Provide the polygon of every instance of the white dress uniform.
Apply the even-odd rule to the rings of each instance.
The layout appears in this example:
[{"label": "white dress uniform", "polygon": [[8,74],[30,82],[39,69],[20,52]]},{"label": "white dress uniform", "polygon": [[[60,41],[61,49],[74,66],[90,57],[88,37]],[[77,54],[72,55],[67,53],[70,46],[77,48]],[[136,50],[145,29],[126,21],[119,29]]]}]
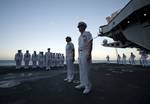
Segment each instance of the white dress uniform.
[{"label": "white dress uniform", "polygon": [[121,64],[121,58],[119,54],[118,53],[117,59],[117,63],[120,64]]},{"label": "white dress uniform", "polygon": [[59,60],[58,61],[59,65],[57,66],[61,67],[61,54],[60,53],[58,54]]},{"label": "white dress uniform", "polygon": [[73,57],[74,46],[72,42],[68,42],[66,46],[66,58],[67,72],[67,78],[65,78],[69,81],[67,82],[71,82],[73,80],[74,76],[74,66],[73,59],[74,55]]},{"label": "white dress uniform", "polygon": [[135,65],[135,55],[133,54],[131,54],[130,59],[132,65]]},{"label": "white dress uniform", "polygon": [[58,67],[58,53],[56,53],[55,56],[55,66]]},{"label": "white dress uniform", "polygon": [[109,58],[110,60],[109,54],[106,58],[108,64],[109,63],[110,65],[110,61]]},{"label": "white dress uniform", "polygon": [[24,54],[24,58],[25,68],[24,66],[25,69],[29,68],[29,64],[31,57],[30,53],[26,53]]},{"label": "white dress uniform", "polygon": [[147,61],[148,55],[143,52],[141,55],[141,58],[140,58],[142,66],[144,67],[145,66],[148,64]]},{"label": "white dress uniform", "polygon": [[49,52],[46,52],[45,57],[46,55],[46,68],[47,70],[51,69],[51,64],[52,54],[49,50]]},{"label": "white dress uniform", "polygon": [[79,42],[78,45],[79,45],[78,49],[79,53],[79,67],[80,71],[79,69],[80,73],[80,85],[76,86],[76,88],[83,86],[85,89],[86,90],[90,90],[92,85],[91,84],[89,77],[90,77],[89,74],[90,74],[90,70],[91,60],[90,61],[88,60],[87,59],[89,54],[90,54],[92,53],[88,53],[90,48],[89,45],[89,44],[92,39],[92,34],[90,32],[85,31],[82,35],[80,35],[78,42]]},{"label": "white dress uniform", "polygon": [[56,60],[56,64],[57,62],[56,66],[59,67],[60,65],[60,60],[59,53],[57,53]]},{"label": "white dress uniform", "polygon": [[60,67],[62,67],[62,54],[60,54]]},{"label": "white dress uniform", "polygon": [[64,67],[64,54],[62,54],[61,57],[61,66]]},{"label": "white dress uniform", "polygon": [[34,53],[32,55],[32,68],[37,68],[38,55]]},{"label": "white dress uniform", "polygon": [[45,51],[45,55],[43,51],[44,62],[43,63],[43,67],[47,68],[46,67],[46,53]]},{"label": "white dress uniform", "polygon": [[57,60],[56,55],[58,53],[54,53],[54,55],[53,59],[54,63],[53,62],[55,68],[57,65],[56,61],[57,63],[56,58]]},{"label": "white dress uniform", "polygon": [[16,53],[15,56],[16,68],[16,69],[20,69],[21,68],[22,58],[23,60],[23,55],[20,51],[20,53]]},{"label": "white dress uniform", "polygon": [[52,69],[54,66],[54,53],[52,53],[51,64]]},{"label": "white dress uniform", "polygon": [[43,68],[44,66],[44,55],[41,53],[39,53],[38,58],[38,64],[40,68]]},{"label": "white dress uniform", "polygon": [[122,59],[122,63],[125,64],[126,64],[126,56],[127,55],[123,54]]}]

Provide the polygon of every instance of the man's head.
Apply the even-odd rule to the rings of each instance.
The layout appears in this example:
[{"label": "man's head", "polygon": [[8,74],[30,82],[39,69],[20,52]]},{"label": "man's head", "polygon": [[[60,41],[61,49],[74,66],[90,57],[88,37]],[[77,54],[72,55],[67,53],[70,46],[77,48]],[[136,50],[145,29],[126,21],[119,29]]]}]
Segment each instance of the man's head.
[{"label": "man's head", "polygon": [[46,49],[49,51],[50,51],[50,48]]},{"label": "man's head", "polygon": [[21,53],[21,50],[18,50],[18,53]]},{"label": "man's head", "polygon": [[26,50],[26,53],[29,53],[29,50]]},{"label": "man's head", "polygon": [[71,37],[67,36],[66,38],[66,42],[70,42],[71,41]]},{"label": "man's head", "polygon": [[36,51],[34,51],[34,54],[36,54]]},{"label": "man's head", "polygon": [[80,32],[83,33],[87,27],[87,24],[84,22],[79,22],[77,27],[78,27]]}]

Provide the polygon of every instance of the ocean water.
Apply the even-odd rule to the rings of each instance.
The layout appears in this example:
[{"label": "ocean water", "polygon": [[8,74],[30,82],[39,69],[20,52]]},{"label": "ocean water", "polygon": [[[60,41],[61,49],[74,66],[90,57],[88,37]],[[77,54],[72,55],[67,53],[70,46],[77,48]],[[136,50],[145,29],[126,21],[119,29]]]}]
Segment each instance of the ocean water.
[{"label": "ocean water", "polygon": [[[0,60],[0,66],[12,66],[16,65],[14,60]],[[105,60],[92,60],[92,63],[107,63],[107,61]],[[135,61],[136,65],[140,65],[140,61],[138,60]],[[117,63],[117,61],[115,60],[110,60],[110,63]],[[148,60],[148,64],[150,67],[150,60]],[[75,61],[75,63],[78,63],[78,61]],[[30,66],[31,64],[33,62],[30,62]],[[128,60],[127,63],[128,64],[129,64]],[[23,63],[22,63],[23,65],[25,64]]]},{"label": "ocean water", "polygon": [[16,65],[14,60],[0,60],[0,66],[12,66]]}]

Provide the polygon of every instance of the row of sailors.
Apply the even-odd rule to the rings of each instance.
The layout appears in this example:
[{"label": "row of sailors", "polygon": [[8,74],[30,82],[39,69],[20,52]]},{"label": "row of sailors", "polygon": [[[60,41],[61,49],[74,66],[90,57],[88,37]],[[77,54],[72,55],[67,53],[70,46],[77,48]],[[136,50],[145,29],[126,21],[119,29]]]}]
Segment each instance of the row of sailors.
[{"label": "row of sailors", "polygon": [[[140,55],[141,55],[140,59],[140,63],[143,67],[148,65],[148,61],[147,60],[148,56],[145,52],[141,52]],[[123,53],[122,57],[122,61],[121,62],[121,57],[118,53],[117,58],[117,63],[120,64],[126,64],[126,58],[127,58],[125,54]],[[131,51],[131,54],[129,58],[129,64],[134,65],[135,65],[135,57],[136,57]],[[108,63],[110,63],[109,57],[110,58],[108,54],[106,57]]]},{"label": "row of sailors", "polygon": [[[117,59],[117,62],[118,64],[126,64],[126,56],[123,52],[122,61],[122,63],[121,62],[121,57],[118,53]],[[132,65],[136,64],[135,63],[135,57],[136,57],[131,51],[131,54],[129,58],[129,63]]]},{"label": "row of sailors", "polygon": [[25,69],[29,68],[29,64],[31,60],[32,64],[32,68],[36,68],[38,67],[42,68],[46,67],[47,71],[48,70],[54,67],[63,67],[64,65],[64,54],[56,53],[54,53],[50,52],[50,48],[48,48],[48,52],[45,53],[45,56],[43,52],[39,52],[39,54],[35,53],[37,52],[35,50],[33,54],[32,55],[32,57],[27,49],[26,53],[25,53],[23,57],[23,52],[22,54],[21,50],[18,50],[18,54],[17,52],[15,55],[16,69],[20,69],[22,66],[22,62],[23,60],[25,65],[24,66]]}]

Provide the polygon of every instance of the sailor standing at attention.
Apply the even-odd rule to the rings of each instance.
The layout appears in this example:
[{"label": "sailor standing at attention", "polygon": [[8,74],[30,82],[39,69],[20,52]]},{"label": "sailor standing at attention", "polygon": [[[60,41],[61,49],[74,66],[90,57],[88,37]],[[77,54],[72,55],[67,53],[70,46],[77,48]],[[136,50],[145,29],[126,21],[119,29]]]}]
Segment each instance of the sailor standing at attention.
[{"label": "sailor standing at attention", "polygon": [[75,58],[74,60],[75,52],[75,51],[73,43],[71,41],[71,37],[66,37],[66,43],[67,41],[66,50],[66,59],[67,71],[67,75],[66,79],[63,80],[65,81],[72,82],[74,78],[74,64]]},{"label": "sailor standing at attention", "polygon": [[121,57],[118,53],[117,59],[117,63],[120,64],[121,64]]},{"label": "sailor standing at attention", "polygon": [[18,50],[18,53],[15,54],[15,59],[16,65],[16,69],[20,69],[21,68],[22,58],[23,60],[23,55],[21,51],[22,50]]},{"label": "sailor standing at attention", "polygon": [[32,59],[31,57],[32,61],[32,66],[33,70],[35,68],[37,68],[38,54],[37,56],[36,51],[34,51],[32,55]]},{"label": "sailor standing at attention", "polygon": [[141,58],[140,58],[142,66],[144,67],[147,66],[148,63],[147,62],[148,55],[143,51],[141,53]]},{"label": "sailor standing at attention", "polygon": [[108,54],[106,57],[107,63],[111,64],[110,63],[110,58]]},{"label": "sailor standing at attention", "polygon": [[135,65],[135,57],[136,57],[131,51],[130,60],[132,65]]},{"label": "sailor standing at attention", "polygon": [[64,67],[64,54],[61,54],[61,67]]},{"label": "sailor standing at attention", "polygon": [[50,70],[51,68],[51,60],[52,54],[51,56],[50,48],[46,49],[49,51],[45,53],[46,61],[46,70]]},{"label": "sailor standing at attention", "polygon": [[126,56],[123,52],[122,60],[122,64],[126,64]]},{"label": "sailor standing at attention", "polygon": [[79,36],[78,42],[79,48],[78,46],[79,60],[79,66],[80,80],[80,84],[74,87],[78,89],[84,88],[83,94],[88,94],[91,90],[92,84],[91,86],[90,77],[90,68],[92,59],[91,58],[92,47],[93,41],[92,34],[89,32],[85,31],[87,26],[86,23],[82,22],[79,22],[78,25],[79,32],[82,34]]},{"label": "sailor standing at attention", "polygon": [[27,50],[25,54],[24,55],[24,59],[25,67],[23,68],[28,69],[29,68],[29,64],[31,57],[31,56],[28,50]]},{"label": "sailor standing at attention", "polygon": [[41,70],[42,69],[44,68],[44,55],[42,51],[40,53],[39,51],[38,60],[38,64]]},{"label": "sailor standing at attention", "polygon": [[54,68],[54,53],[52,53],[51,62],[51,67]]}]

